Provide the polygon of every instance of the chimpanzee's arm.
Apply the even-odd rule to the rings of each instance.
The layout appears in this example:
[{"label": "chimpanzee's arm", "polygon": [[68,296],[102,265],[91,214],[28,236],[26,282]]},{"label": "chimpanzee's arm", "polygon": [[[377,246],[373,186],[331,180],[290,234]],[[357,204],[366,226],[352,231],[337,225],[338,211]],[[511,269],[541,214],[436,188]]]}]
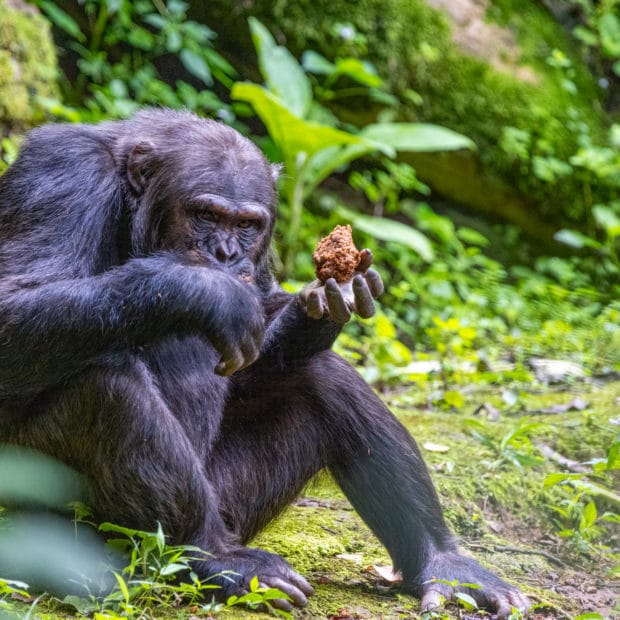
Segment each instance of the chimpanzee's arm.
[{"label": "chimpanzee's arm", "polygon": [[0,400],[29,397],[55,385],[96,361],[98,357],[130,346],[148,343],[167,334],[203,333],[222,355],[224,375],[253,362],[262,343],[263,333],[262,311],[256,297],[247,286],[216,270],[179,264],[171,254],[146,258],[130,260],[123,265],[96,276],[55,281],[30,287],[19,286],[16,278],[6,278],[0,282]]}]

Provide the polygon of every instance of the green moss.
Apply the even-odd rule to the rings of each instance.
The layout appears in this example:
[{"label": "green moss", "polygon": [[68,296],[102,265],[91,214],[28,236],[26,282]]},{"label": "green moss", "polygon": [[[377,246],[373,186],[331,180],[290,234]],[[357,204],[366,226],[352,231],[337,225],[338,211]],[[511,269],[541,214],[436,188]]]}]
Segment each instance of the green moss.
[{"label": "green moss", "polygon": [[8,6],[5,0],[0,0],[0,13],[3,17],[0,21],[0,123],[17,128],[30,125],[38,118],[39,112],[35,103],[37,97],[50,98],[57,96],[56,83],[56,55],[48,23],[29,6],[23,11]]}]

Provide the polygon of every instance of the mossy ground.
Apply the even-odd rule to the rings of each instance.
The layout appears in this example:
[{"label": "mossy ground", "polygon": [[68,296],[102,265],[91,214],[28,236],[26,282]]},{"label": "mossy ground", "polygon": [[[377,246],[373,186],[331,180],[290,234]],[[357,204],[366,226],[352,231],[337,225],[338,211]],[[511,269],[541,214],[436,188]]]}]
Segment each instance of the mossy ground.
[{"label": "mossy ground", "polygon": [[[401,404],[411,398],[411,392],[387,397],[394,411],[417,439],[437,485],[448,521],[461,540],[461,544],[488,566],[508,580],[521,585],[533,602],[550,605],[537,617],[552,618],[572,617],[590,610],[613,618],[614,593],[612,583],[610,557],[593,549],[577,554],[570,544],[554,535],[553,512],[550,507],[562,499],[559,489],[543,489],[545,474],[562,470],[559,465],[543,461],[539,466],[520,468],[502,461],[501,454],[484,446],[467,431],[467,420],[480,418],[470,414],[482,403],[490,403],[502,410],[500,391],[491,388],[471,393],[466,407],[460,413],[405,407]],[[256,543],[283,555],[313,582],[317,590],[307,609],[296,614],[300,617],[405,618],[420,617],[418,601],[388,588],[368,567],[390,564],[388,556],[327,476],[323,477],[287,513],[260,536]],[[581,462],[603,457],[617,430],[620,390],[620,383],[594,383],[521,394],[523,410],[501,414],[497,421],[483,421],[486,433],[497,438],[498,451],[501,439],[530,411],[567,403],[578,396],[590,404],[586,410],[555,414],[536,414],[529,417],[547,425],[532,440],[549,445],[566,457]],[[439,452],[427,441],[443,446],[447,451]],[[447,610],[447,617],[459,617],[454,610]]]}]

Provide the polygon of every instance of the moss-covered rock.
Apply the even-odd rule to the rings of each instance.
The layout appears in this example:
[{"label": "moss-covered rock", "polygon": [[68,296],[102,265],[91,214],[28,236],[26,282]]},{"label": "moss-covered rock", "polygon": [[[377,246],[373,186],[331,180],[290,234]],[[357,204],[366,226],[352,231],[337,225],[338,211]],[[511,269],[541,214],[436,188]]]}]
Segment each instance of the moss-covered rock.
[{"label": "moss-covered rock", "polygon": [[[533,232],[540,231],[548,237],[554,220],[559,220],[569,199],[574,203],[574,187],[545,184],[499,145],[504,127],[515,127],[531,133],[544,153],[564,160],[577,150],[577,124],[594,135],[600,134],[603,118],[596,84],[561,26],[539,2],[527,0],[363,0],[352,5],[341,0],[253,1],[232,4],[215,0],[203,6],[193,5],[194,16],[212,25],[220,35],[219,44],[225,46],[242,64],[252,57],[245,19],[252,14],[267,24],[279,40],[299,55],[303,50],[314,49],[331,58],[346,54],[365,56],[375,63],[388,88],[405,102],[399,111],[400,119],[435,122],[466,134],[479,145],[479,156],[446,155],[439,162],[437,157],[410,156],[421,177],[446,197],[479,210],[499,214]],[[562,69],[549,63],[553,50],[559,50],[570,65]],[[361,37],[350,39],[342,36],[342,22],[348,22]],[[411,88],[423,96],[421,105],[408,95]],[[353,110],[363,122],[368,110]]]},{"label": "moss-covered rock", "polygon": [[19,131],[30,126],[40,119],[42,109],[36,104],[37,97],[48,98],[57,97],[56,77],[57,73],[56,55],[48,22],[38,13],[37,9],[19,0],[0,0],[0,129],[5,133],[12,131]]}]

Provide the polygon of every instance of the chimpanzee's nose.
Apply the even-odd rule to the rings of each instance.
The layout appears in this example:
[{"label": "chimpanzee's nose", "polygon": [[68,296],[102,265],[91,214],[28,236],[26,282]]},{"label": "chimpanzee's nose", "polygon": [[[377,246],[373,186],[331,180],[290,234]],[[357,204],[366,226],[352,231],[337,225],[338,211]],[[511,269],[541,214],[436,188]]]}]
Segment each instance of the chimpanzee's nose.
[{"label": "chimpanzee's nose", "polygon": [[229,240],[226,240],[219,244],[215,251],[215,256],[218,261],[224,264],[228,264],[236,262],[239,257],[239,251],[237,245]]}]

